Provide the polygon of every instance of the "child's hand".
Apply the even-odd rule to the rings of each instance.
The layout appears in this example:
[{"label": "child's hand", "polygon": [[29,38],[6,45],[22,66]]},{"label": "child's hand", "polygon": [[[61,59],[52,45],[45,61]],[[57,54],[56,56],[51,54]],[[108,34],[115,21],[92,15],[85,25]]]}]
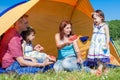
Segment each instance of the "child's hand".
[{"label": "child's hand", "polygon": [[38,44],[34,47],[35,48],[33,49],[38,51],[40,47],[40,45]]},{"label": "child's hand", "polygon": [[41,45],[40,50],[41,51],[45,50],[44,49]]},{"label": "child's hand", "polygon": [[37,60],[33,58],[32,59],[31,58],[32,62],[37,63]]},{"label": "child's hand", "polygon": [[44,50],[44,49],[41,45],[37,44],[34,48],[34,50],[39,51],[39,52]]},{"label": "child's hand", "polygon": [[44,66],[46,66],[54,63],[52,62],[50,62],[47,58],[43,63]]}]

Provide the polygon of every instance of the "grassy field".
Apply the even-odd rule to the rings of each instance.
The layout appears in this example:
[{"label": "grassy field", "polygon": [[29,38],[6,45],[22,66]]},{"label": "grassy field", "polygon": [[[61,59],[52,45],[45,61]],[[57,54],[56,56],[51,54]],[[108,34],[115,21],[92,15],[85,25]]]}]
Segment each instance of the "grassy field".
[{"label": "grassy field", "polygon": [[0,76],[0,80],[120,80],[120,68],[116,68],[114,69],[109,69],[108,75],[106,77],[104,74],[101,76],[96,76],[92,74],[88,73],[87,73],[83,71],[77,72],[79,71],[69,72],[65,72],[65,71],[60,73],[56,73],[52,71],[47,71],[49,72],[44,73],[30,74],[18,75],[14,73],[13,75],[13,73],[9,74],[1,74]]},{"label": "grassy field", "polygon": [[[49,71],[44,73],[30,74],[19,75],[15,73],[5,74],[0,74],[0,80],[120,80],[120,68],[115,68],[113,69],[109,69],[108,75],[106,77],[103,73],[103,75],[98,77],[98,76],[93,75],[89,73],[84,72],[86,71],[81,71],[77,72],[79,71],[69,72],[65,72],[65,71],[58,73],[56,73],[52,70]],[[120,40],[116,40],[118,41],[114,41],[114,43],[116,47],[118,52],[120,53]]]}]

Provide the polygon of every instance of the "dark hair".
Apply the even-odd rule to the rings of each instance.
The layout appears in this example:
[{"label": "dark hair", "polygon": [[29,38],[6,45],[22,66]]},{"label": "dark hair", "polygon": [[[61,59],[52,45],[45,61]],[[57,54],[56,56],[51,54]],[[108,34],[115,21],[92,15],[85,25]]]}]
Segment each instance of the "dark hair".
[{"label": "dark hair", "polygon": [[26,31],[22,31],[21,36],[24,38],[22,39],[26,41],[27,42],[31,42],[27,40],[27,35],[28,37],[31,33],[31,32],[35,33],[35,30],[33,28],[29,27],[28,27]]},{"label": "dark hair", "polygon": [[102,18],[102,22],[106,21],[105,20],[104,13],[103,14],[102,10],[98,10],[94,11],[94,12],[92,15],[92,18],[94,18],[94,13],[96,13],[98,16]]},{"label": "dark hair", "polygon": [[[68,24],[72,25],[73,24],[69,21],[65,20],[61,22],[59,27],[60,39],[62,40],[64,36],[64,29]],[[72,30],[70,33],[71,34],[67,36],[69,36],[73,34]]]}]

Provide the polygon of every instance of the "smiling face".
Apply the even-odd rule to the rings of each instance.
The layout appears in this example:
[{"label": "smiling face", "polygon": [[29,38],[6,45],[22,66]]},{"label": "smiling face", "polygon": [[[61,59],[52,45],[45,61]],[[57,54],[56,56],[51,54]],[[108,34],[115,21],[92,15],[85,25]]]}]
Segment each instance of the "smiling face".
[{"label": "smiling face", "polygon": [[64,34],[66,35],[70,35],[71,31],[71,24],[67,24],[64,28]]},{"label": "smiling face", "polygon": [[93,20],[95,25],[99,25],[100,23],[104,22],[105,18],[104,19],[104,14],[101,10],[97,10],[93,12],[92,15]]},{"label": "smiling face", "polygon": [[22,31],[21,35],[23,38],[27,43],[32,42],[32,41],[35,37],[35,30],[33,28],[29,27],[28,27],[26,31]]},{"label": "smiling face", "polygon": [[32,41],[35,37],[35,33],[33,32],[31,32],[30,35],[27,36],[27,40],[30,41]]},{"label": "smiling face", "polygon": [[95,25],[99,25],[102,21],[102,18],[96,14],[94,14],[93,17],[94,21],[93,19]]},{"label": "smiling face", "polygon": [[65,20],[61,22],[59,27],[60,39],[63,40],[64,36],[68,36],[68,37],[73,34],[72,29],[72,23],[69,21]]}]

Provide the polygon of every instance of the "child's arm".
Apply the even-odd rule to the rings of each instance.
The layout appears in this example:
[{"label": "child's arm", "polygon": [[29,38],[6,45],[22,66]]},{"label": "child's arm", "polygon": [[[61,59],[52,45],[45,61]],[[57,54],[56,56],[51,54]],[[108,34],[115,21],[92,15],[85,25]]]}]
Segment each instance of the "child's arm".
[{"label": "child's arm", "polygon": [[23,40],[22,44],[23,56],[25,51],[26,42],[27,41]]},{"label": "child's arm", "polygon": [[24,52],[25,52],[26,41],[23,40],[22,45],[23,54],[23,58],[26,59],[31,60],[33,62],[37,62],[36,59],[29,57],[25,56]]},{"label": "child's arm", "polygon": [[31,57],[25,56],[24,54],[24,59],[31,60],[33,62],[37,62],[37,60]]},{"label": "child's arm", "polygon": [[106,46],[108,49],[110,39],[109,30],[109,29],[108,25],[105,25],[105,32],[107,41],[106,42]]},{"label": "child's arm", "polygon": [[35,50],[40,52],[44,50],[44,48],[39,44],[38,44],[34,47],[34,51]]}]

